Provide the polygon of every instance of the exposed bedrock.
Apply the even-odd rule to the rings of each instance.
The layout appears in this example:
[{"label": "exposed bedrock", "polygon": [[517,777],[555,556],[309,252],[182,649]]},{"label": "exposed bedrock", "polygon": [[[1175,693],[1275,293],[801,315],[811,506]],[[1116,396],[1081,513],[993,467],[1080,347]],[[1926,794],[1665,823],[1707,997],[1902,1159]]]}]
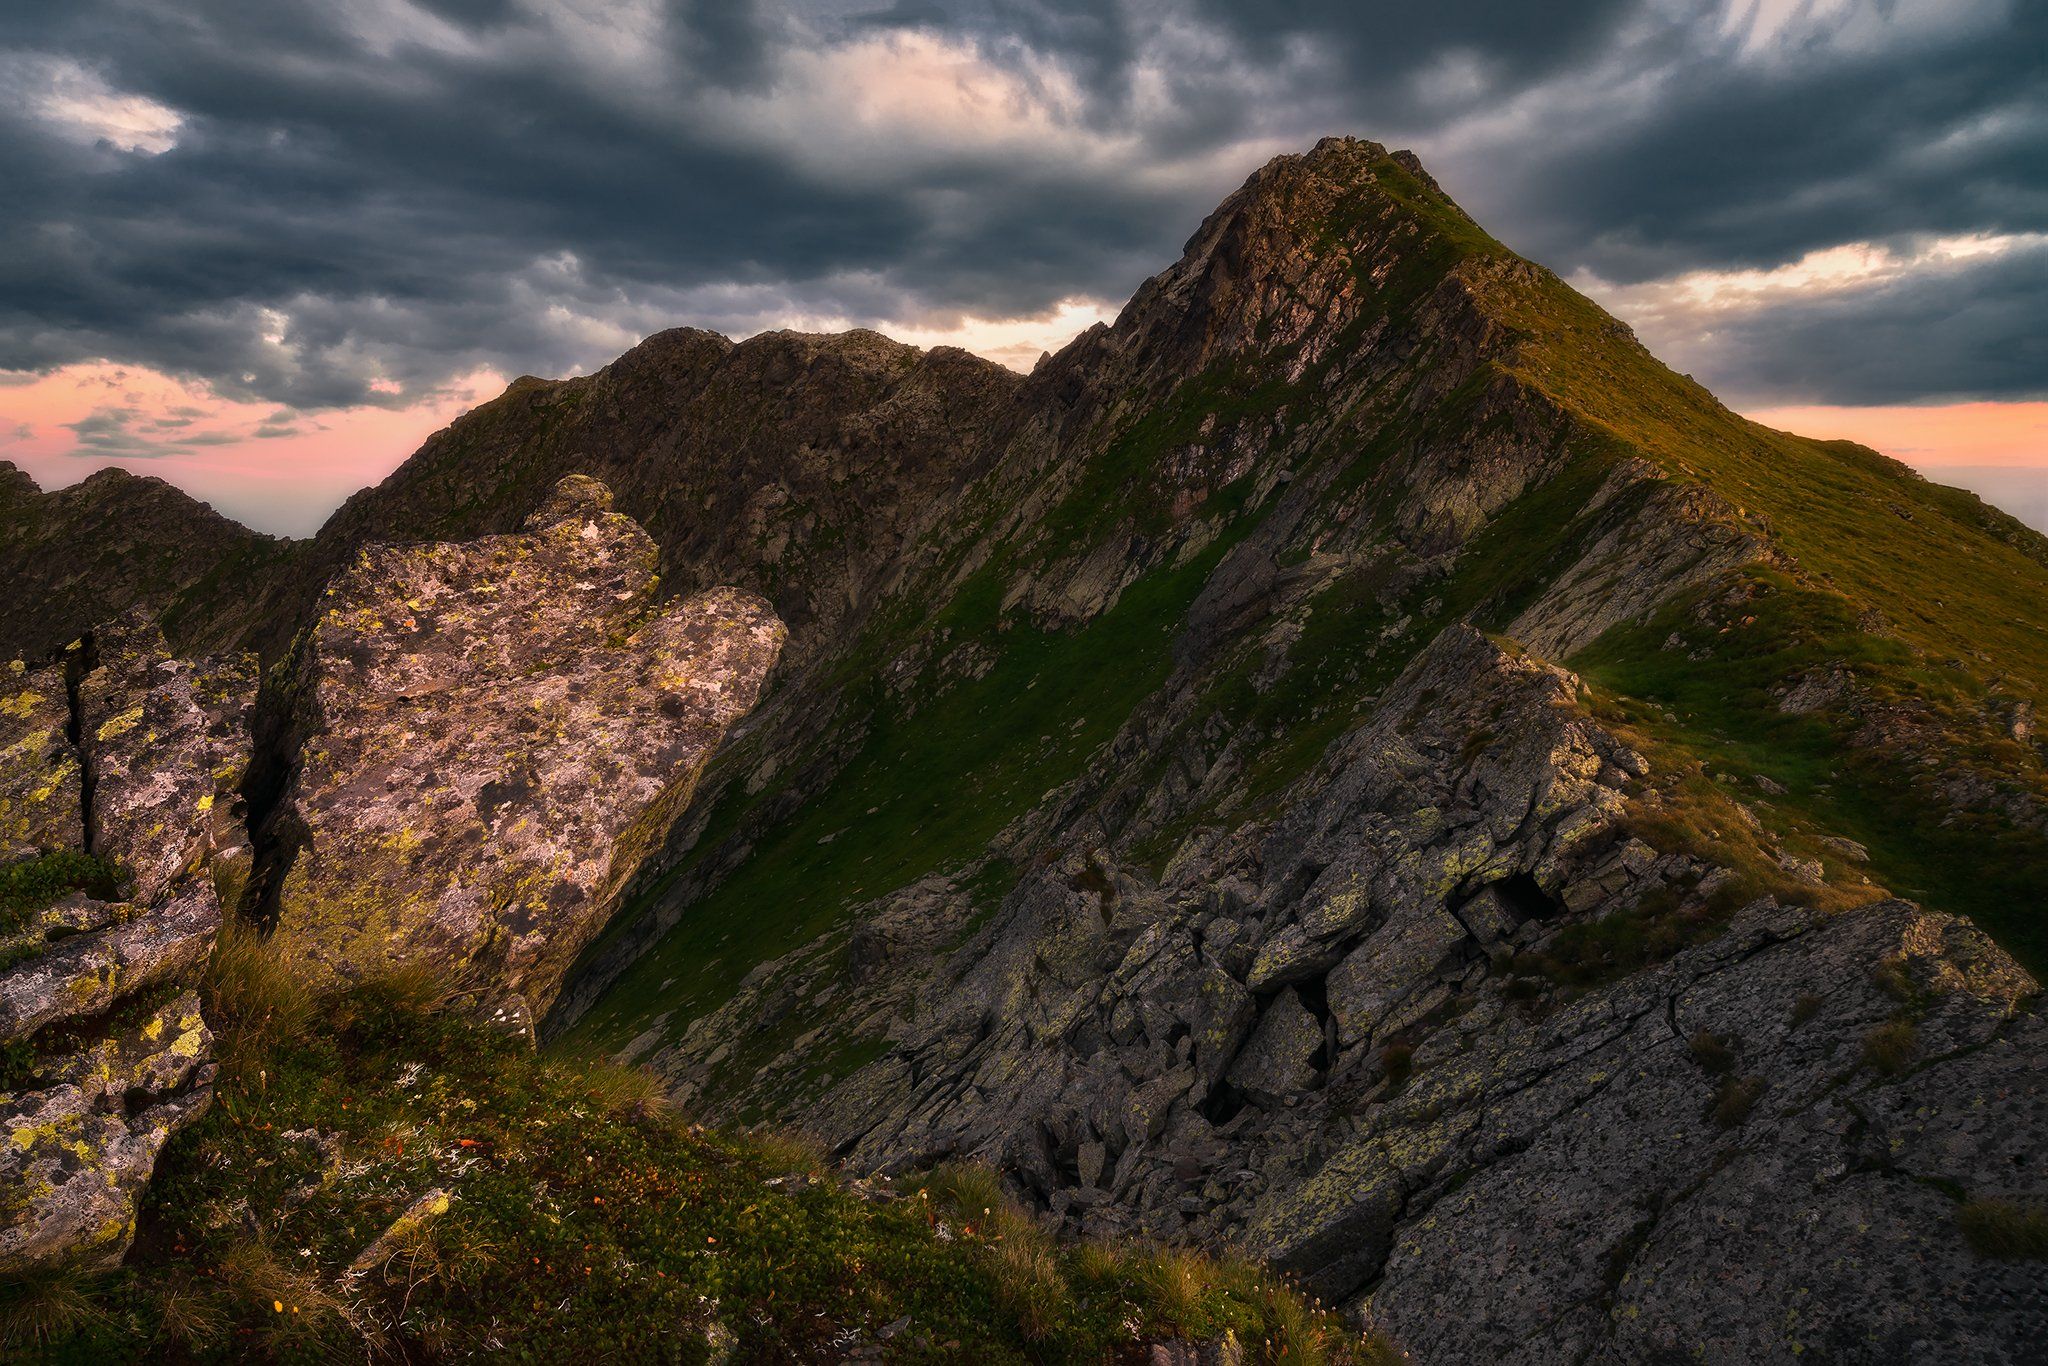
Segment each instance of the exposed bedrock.
[{"label": "exposed bedrock", "polygon": [[[2047,1116],[2031,978],[1970,924],[1865,890],[1820,911],[1735,892],[1734,873],[1653,844],[1651,762],[1589,715],[1573,675],[1460,626],[1431,643],[1267,824],[1190,839],[1157,878],[1078,831],[1064,854],[1025,877],[978,932],[965,886],[939,878],[881,901],[846,943],[861,993],[830,1008],[885,1032],[889,1047],[802,1112],[855,1168],[904,1169],[959,1154],[993,1161],[1072,1229],[1233,1244],[1282,1266],[1323,1298],[1358,1304],[1424,1361],[1766,1359],[1811,1350],[1836,1359],[1905,1360],[1930,1343],[2013,1361],[2048,1301],[2041,1263],[1985,1261],[1958,1230],[1960,1200],[2028,1199]],[[813,1011],[813,983],[841,981],[808,950],[758,970],[735,1001],[650,1057],[687,1092],[708,1082],[749,1032]],[[1612,926],[1701,925],[1658,962],[1583,973],[1569,993],[1542,981]]]},{"label": "exposed bedrock", "polygon": [[212,1039],[192,987],[222,921],[221,894],[236,895],[246,878],[250,854],[237,790],[249,760],[247,716],[255,673],[246,657],[192,663],[171,658],[154,626],[132,616],[89,633],[59,666],[10,666],[0,705],[13,731],[0,734],[0,807],[8,813],[6,860],[89,853],[117,872],[102,898],[79,890],[47,906],[8,912],[0,954],[0,1040],[7,1052],[0,1107],[0,1272],[63,1261],[99,1267],[119,1261],[132,1236],[136,1204],[168,1137],[203,1112],[211,1099]]},{"label": "exposed bedrock", "polygon": [[297,756],[273,820],[284,872],[276,894],[276,936],[327,981],[403,965],[430,967],[517,1011],[540,1015],[553,1000],[571,960],[607,920],[627,883],[665,839],[706,762],[733,724],[751,709],[785,639],[783,626],[762,598],[718,588],[677,603],[655,603],[655,545],[635,521],[615,512],[602,483],[571,475],[517,533],[462,543],[370,547],[330,586],[294,667],[290,750]]}]

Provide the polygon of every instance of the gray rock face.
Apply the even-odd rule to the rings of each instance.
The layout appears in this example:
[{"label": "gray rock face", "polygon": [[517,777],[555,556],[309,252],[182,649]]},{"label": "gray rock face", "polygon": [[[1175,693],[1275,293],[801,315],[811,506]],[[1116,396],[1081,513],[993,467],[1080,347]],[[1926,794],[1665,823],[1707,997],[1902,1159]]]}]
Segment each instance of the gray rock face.
[{"label": "gray rock face", "polygon": [[118,1263],[133,1236],[136,1205],[168,1137],[203,1113],[211,1098],[211,1040],[194,995],[188,990],[114,1020],[46,1063],[33,1090],[0,1093],[0,1129],[8,1138],[0,1153],[0,1271],[15,1273],[36,1265],[62,1261],[96,1269]]},{"label": "gray rock face", "polygon": [[278,897],[277,937],[329,981],[402,964],[429,966],[502,1001],[519,996],[536,1015],[548,1008],[574,956],[607,920],[627,883],[665,839],[714,748],[753,705],[783,643],[784,627],[761,598],[721,588],[667,607],[654,604],[655,546],[636,522],[612,511],[605,486],[576,475],[562,481],[522,533],[459,544],[371,547],[331,587],[297,666],[299,755],[276,819],[292,858]]},{"label": "gray rock face", "polygon": [[79,893],[24,917],[0,948],[0,1039],[12,1054],[0,1111],[0,1272],[61,1261],[96,1267],[117,1263],[132,1237],[135,1205],[170,1134],[203,1113],[211,1098],[212,1039],[189,984],[211,949],[223,915],[218,887],[239,888],[250,858],[237,789],[249,760],[247,712],[253,697],[253,671],[245,660],[191,664],[171,658],[153,627],[132,618],[91,633],[71,663],[80,680],[69,689],[60,670],[17,671],[38,699],[56,698],[60,711],[37,701],[30,740],[0,752],[0,791],[62,793],[74,804],[71,814],[23,827],[15,855],[83,848],[125,870],[131,900],[113,905]]},{"label": "gray rock face", "polygon": [[[2031,1147],[2048,1093],[2023,1061],[2039,1023],[2016,1009],[2034,984],[1968,925],[1892,900],[1833,917],[1763,902],[1745,908],[1720,939],[1536,1020],[1484,989],[1456,1021],[1419,1041],[1408,1086],[1368,1112],[1307,1182],[1264,1194],[1247,1224],[1247,1241],[1327,1294],[1348,1295],[1376,1276],[1372,1308],[1423,1359],[1764,1359],[1801,1352],[1894,1361],[1941,1342],[1963,1359],[2010,1360],[2041,1300],[2042,1268],[1982,1262],[1961,1239],[1947,1182],[1975,1197],[2011,1194],[2014,1151]],[[1865,1064],[1864,1041],[1903,1010],[1873,970],[1888,964],[1921,1002],[1915,1070],[1894,1081]],[[1911,1265],[1907,1282],[1874,1272]]]},{"label": "gray rock face", "polygon": [[[892,976],[831,1007],[885,1030],[891,1047],[802,1112],[855,1168],[895,1169],[963,1153],[995,1162],[1073,1228],[1237,1245],[1297,1275],[1318,1296],[1356,1304],[1424,1361],[1589,1361],[1909,1358],[1938,1344],[1968,1360],[2020,1361],[2048,1296],[2040,1263],[1986,1263],[1957,1228],[1959,1198],[2027,1199],[2048,1119],[2032,979],[1969,924],[1890,899],[1828,913],[1755,897],[1700,943],[1660,963],[1565,990],[1531,971],[1601,919],[1709,916],[1730,875],[1639,839],[1636,816],[1657,803],[1650,762],[1586,713],[1573,675],[1458,628],[1428,646],[1265,827],[1191,837],[1156,879],[1101,845],[1024,877],[992,920],[949,955],[894,954]],[[806,951],[756,973],[738,999],[651,1056],[685,1086],[700,1085],[767,1012],[810,1009],[821,960]],[[1873,1065],[1868,1041],[1885,1029],[1913,1039],[1904,1072]],[[943,945],[967,913],[942,895],[925,919]]]}]

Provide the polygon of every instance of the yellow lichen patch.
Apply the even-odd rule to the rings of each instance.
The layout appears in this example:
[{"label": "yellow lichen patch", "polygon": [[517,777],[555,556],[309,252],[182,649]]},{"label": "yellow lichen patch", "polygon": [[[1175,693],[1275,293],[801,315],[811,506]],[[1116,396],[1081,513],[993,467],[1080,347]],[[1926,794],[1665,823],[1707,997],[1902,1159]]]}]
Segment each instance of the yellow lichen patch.
[{"label": "yellow lichen patch", "polygon": [[137,705],[107,720],[96,730],[96,738],[103,741],[117,737],[126,733],[137,725],[142,718],[144,709],[141,705]]},{"label": "yellow lichen patch", "polygon": [[30,690],[26,690],[0,701],[0,714],[16,718],[25,718],[31,714],[38,704],[44,700],[43,694]]}]

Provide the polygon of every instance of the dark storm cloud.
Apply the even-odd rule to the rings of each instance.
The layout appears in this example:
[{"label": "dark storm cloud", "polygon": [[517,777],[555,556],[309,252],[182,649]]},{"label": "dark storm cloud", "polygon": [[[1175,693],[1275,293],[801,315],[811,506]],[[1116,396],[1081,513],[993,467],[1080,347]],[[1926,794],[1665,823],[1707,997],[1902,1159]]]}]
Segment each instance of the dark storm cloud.
[{"label": "dark storm cloud", "polygon": [[2042,390],[2048,371],[2048,339],[2039,322],[2048,315],[2048,241],[1967,269],[1931,269],[1848,295],[1819,291],[1792,297],[1761,311],[1718,322],[1705,335],[1689,336],[1676,329],[1664,350],[1689,356],[1689,363],[1756,401],[1795,404],[1820,391],[1845,404],[1887,404],[1904,394],[1935,393],[1961,398],[1996,398]]},{"label": "dark storm cloud", "polygon": [[[544,7],[507,0],[199,0],[81,0],[0,18],[0,166],[0,368],[44,368],[100,356],[205,378],[224,394],[310,409],[363,402],[410,403],[479,366],[553,374],[601,363],[628,337],[681,321],[745,331],[804,314],[909,321],[1040,312],[1067,295],[1119,298],[1172,255],[1202,214],[1272,146],[1344,130],[1418,145],[1451,190],[1509,242],[1561,269],[1624,284],[1693,270],[1775,265],[1845,241],[2048,229],[2048,118],[2041,5],[1988,14],[1926,0],[1778,6],[1793,19],[1765,41],[1712,8],[1662,0],[1444,0],[1426,7],[1317,0],[1107,5],[1077,0],[806,6],[801,13],[728,0]],[[1790,374],[1811,401],[2042,392],[2024,301],[2043,293],[2038,253],[1947,271],[1940,298],[1848,293],[1817,313],[1760,313],[1678,360],[1714,384],[1776,392]],[[1060,143],[937,127],[850,134],[824,58],[858,44],[940,43],[1058,113]],[[54,82],[148,105],[101,121],[43,96]],[[1949,350],[1907,365],[1883,350],[1915,326]],[[174,113],[174,133],[121,133],[151,109]],[[122,438],[105,423],[80,441]]]}]

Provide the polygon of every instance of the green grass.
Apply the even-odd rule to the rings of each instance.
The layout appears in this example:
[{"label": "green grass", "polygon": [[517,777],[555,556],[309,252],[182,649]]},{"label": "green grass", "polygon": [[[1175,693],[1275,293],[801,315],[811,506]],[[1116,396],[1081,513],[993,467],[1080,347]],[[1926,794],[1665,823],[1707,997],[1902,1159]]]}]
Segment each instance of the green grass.
[{"label": "green grass", "polygon": [[[237,935],[225,950],[238,961],[208,976],[207,1007],[226,1035],[214,1108],[168,1147],[142,1209],[137,1246],[124,1267],[108,1275],[60,1274],[0,1285],[0,1335],[53,1361],[320,1361],[337,1359],[703,1361],[720,1341],[740,1360],[832,1359],[907,1319],[889,1339],[891,1360],[1096,1363],[1130,1351],[1140,1338],[1238,1336],[1258,1359],[1358,1360],[1359,1341],[1256,1269],[1192,1258],[1188,1295],[1161,1293],[1153,1253],[1134,1247],[1098,1251],[1054,1243],[984,1175],[948,1173],[921,1199],[913,1188],[869,1197],[821,1173],[815,1154],[780,1140],[710,1133],[662,1107],[650,1077],[560,1054],[536,1055],[445,1004],[424,973],[372,982],[316,1002],[318,1027],[304,1027],[306,1001],[260,943]],[[346,1269],[426,1192],[448,1192],[447,1211],[405,1230],[357,1277]],[[1257,1345],[1289,1343],[1283,1359]],[[282,1015],[301,1027],[263,1028]]]},{"label": "green grass", "polygon": [[2000,1260],[2048,1261],[2048,1208],[2038,1204],[2026,1205],[1995,1199],[1975,1199],[1960,1205],[1957,1214],[1958,1223],[1967,1241],[1980,1256]]},{"label": "green grass", "polygon": [[74,892],[81,891],[101,900],[116,900],[122,893],[125,877],[119,866],[107,860],[74,851],[55,851],[0,865],[0,930],[15,929],[26,923],[29,914],[44,908]]},{"label": "green grass", "polygon": [[[1922,714],[1949,736],[1946,763],[1975,763],[2002,782],[2025,782],[2029,767],[2018,746],[1986,739],[1971,718],[1983,687],[1967,669],[1929,664],[1904,643],[1860,630],[1857,610],[1847,598],[1774,571],[1756,571],[1740,608],[1717,610],[1699,594],[1687,595],[1641,625],[1617,627],[1568,662],[1607,694],[1610,719],[1640,728],[1741,782],[1750,799],[1821,830],[1854,839],[1870,849],[1870,876],[1900,893],[1974,918],[2032,969],[2048,968],[2048,924],[2034,911],[2031,891],[2048,878],[2048,839],[2003,816],[1955,811],[1937,785],[1945,770],[1922,767],[1909,754],[1855,744],[1859,718],[1833,706],[1797,716],[1779,710],[1778,694],[1795,677],[1840,666],[1853,670],[1875,697]],[[1754,783],[1760,775],[1785,791],[1767,797]]]},{"label": "green grass", "polygon": [[[73,893],[82,892],[102,901],[116,901],[126,894],[127,874],[111,861],[68,850],[40,854],[0,866],[0,971],[40,955],[48,945],[42,933],[32,927],[34,913]],[[23,1040],[6,1045],[10,1057],[26,1057]]]},{"label": "green grass", "polygon": [[736,873],[689,908],[680,924],[631,968],[570,1034],[575,1039],[617,1047],[642,1027],[635,1022],[666,1008],[682,1019],[719,1006],[752,967],[811,941],[839,924],[852,906],[935,872],[978,859],[992,836],[1082,769],[1084,762],[1170,674],[1172,641],[1188,606],[1231,541],[1226,536],[1182,567],[1158,572],[1129,587],[1111,610],[1076,631],[1044,631],[1024,622],[984,622],[972,633],[1001,652],[990,672],[904,706],[877,695],[866,744],[824,790],[766,836]]}]

